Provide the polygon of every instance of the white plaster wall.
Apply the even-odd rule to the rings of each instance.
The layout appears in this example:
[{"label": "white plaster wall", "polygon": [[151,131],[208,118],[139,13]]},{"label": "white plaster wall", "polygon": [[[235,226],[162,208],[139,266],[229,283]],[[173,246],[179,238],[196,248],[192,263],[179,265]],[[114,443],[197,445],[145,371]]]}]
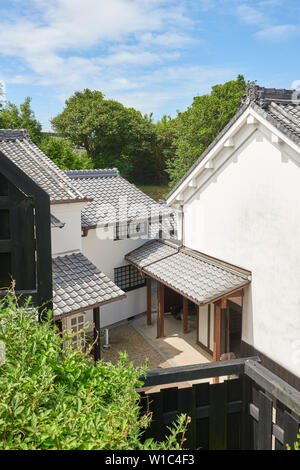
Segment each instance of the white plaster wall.
[{"label": "white plaster wall", "polygon": [[204,346],[208,347],[207,334],[208,336],[208,306],[199,307],[198,331],[198,341],[200,341]]},{"label": "white plaster wall", "polygon": [[[124,259],[125,254],[144,244],[145,240],[141,239],[133,240],[131,239],[127,240],[99,239],[97,236],[97,230],[93,229],[88,231],[87,237],[82,237],[82,253],[91,261],[114,282],[114,268],[127,264]],[[102,306],[100,309],[101,328],[126,319],[130,317],[146,311],[146,286],[126,293],[128,298]],[[88,318],[92,318],[91,313],[89,313]]]},{"label": "white plaster wall", "polygon": [[293,158],[289,158],[286,147],[274,146],[261,130],[258,130],[210,180],[184,207],[184,224],[185,244],[191,248],[251,270],[253,274],[251,286],[246,289],[243,305],[243,326],[242,339],[294,373],[300,376],[300,364],[296,353],[300,343],[300,159],[293,152]]},{"label": "white plaster wall", "polygon": [[59,204],[51,205],[50,210],[52,215],[56,216],[59,220],[65,224],[64,228],[51,227],[52,248],[52,255],[56,255],[65,252],[77,250],[81,250],[81,210],[85,205],[81,203],[72,203],[68,204]]}]

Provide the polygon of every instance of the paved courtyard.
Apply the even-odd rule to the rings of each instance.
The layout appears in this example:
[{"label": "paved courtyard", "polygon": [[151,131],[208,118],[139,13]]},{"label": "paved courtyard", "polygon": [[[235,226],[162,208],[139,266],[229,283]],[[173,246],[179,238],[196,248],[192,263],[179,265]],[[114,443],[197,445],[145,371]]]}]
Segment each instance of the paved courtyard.
[{"label": "paved courtyard", "polygon": [[[149,369],[153,369],[161,367],[169,367],[169,365],[162,355],[129,323],[109,329],[109,343],[111,347],[107,350],[101,349],[101,357],[104,361],[116,364],[119,359],[119,352],[126,352],[129,360],[137,367],[141,366],[145,364],[145,359],[149,358]],[[104,338],[101,338],[101,344],[104,345]]]},{"label": "paved courtyard", "polygon": [[[129,360],[137,367],[141,366],[145,364],[145,359],[149,358],[149,369],[172,367],[203,363],[207,363],[211,361],[211,357],[196,344],[196,323],[190,321],[188,333],[184,334],[181,332],[182,325],[181,321],[176,320],[172,315],[165,315],[165,332],[166,336],[163,338],[156,338],[156,314],[152,314],[152,326],[146,326],[146,315],[142,315],[128,323],[109,329],[109,337],[110,349],[106,350],[102,348],[101,353],[103,361],[115,363],[119,360],[119,352],[126,352]],[[149,391],[153,392],[159,389],[171,386],[187,387],[191,384],[187,382],[181,382],[170,385],[165,385],[154,387],[149,387]],[[101,338],[101,344],[104,345],[104,338]]]},{"label": "paved courtyard", "polygon": [[205,351],[196,344],[196,322],[189,322],[189,329],[187,333],[182,333],[182,322],[176,319],[170,314],[165,314],[165,338],[156,338],[157,333],[156,320],[156,315],[155,312],[152,316],[152,326],[146,326],[146,316],[141,316],[133,320],[131,324],[140,334],[144,336],[154,348],[160,352],[168,363],[170,367],[204,363],[210,362],[212,359]]}]

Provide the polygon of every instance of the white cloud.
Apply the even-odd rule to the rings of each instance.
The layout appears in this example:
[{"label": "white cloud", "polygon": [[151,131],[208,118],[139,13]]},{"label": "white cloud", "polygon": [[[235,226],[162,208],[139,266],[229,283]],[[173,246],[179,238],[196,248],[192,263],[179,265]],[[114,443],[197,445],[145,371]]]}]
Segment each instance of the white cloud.
[{"label": "white cloud", "polygon": [[258,9],[253,7],[246,4],[242,4],[244,5],[239,5],[237,8],[237,13],[240,19],[245,22],[249,24],[259,25],[260,24],[264,23],[266,20],[264,13],[259,10]]},{"label": "white cloud", "polygon": [[262,39],[273,42],[282,41],[289,38],[292,35],[296,32],[297,32],[297,27],[294,25],[289,24],[285,25],[280,25],[270,26],[263,29],[257,32],[256,35],[257,38]]},{"label": "white cloud", "polygon": [[[192,66],[174,66],[164,67],[148,74],[144,74],[138,77],[135,83],[135,88],[134,93],[130,93],[126,90],[118,93],[118,98],[127,106],[132,106],[144,113],[151,111],[158,113],[167,107],[172,107],[172,102],[175,102],[183,108],[190,104],[192,97],[210,92],[211,86],[231,79],[237,76],[238,71],[230,68],[190,65]],[[173,109],[174,114],[177,109]],[[167,81],[168,86],[165,85]]]},{"label": "white cloud", "polygon": [[274,8],[282,5],[283,0],[263,0],[256,2],[253,1],[251,5],[244,3],[236,7],[236,12],[240,20],[247,24],[258,27],[254,35],[258,39],[277,42],[284,40],[290,37],[293,33],[297,32],[298,28],[295,24],[276,24],[273,16]]},{"label": "white cloud", "polygon": [[[165,49],[178,49],[189,41],[185,33],[174,32],[175,25],[177,32],[191,22],[178,2],[153,0],[114,0],[110,2],[106,0],[68,0],[34,0],[35,12],[29,21],[27,15],[0,22],[0,29],[6,33],[0,36],[0,54],[17,57],[24,61],[35,75],[35,79],[40,83],[60,83],[70,77],[71,81],[81,83],[82,77],[92,73],[98,75],[101,71],[100,66],[124,63],[152,64],[164,60],[174,60],[178,55],[169,52],[165,54]],[[135,43],[134,54],[127,50],[107,55],[107,48],[113,44],[129,45]],[[89,58],[81,59],[83,54],[93,48],[98,50]],[[86,67],[86,71],[76,70],[76,66]]]}]

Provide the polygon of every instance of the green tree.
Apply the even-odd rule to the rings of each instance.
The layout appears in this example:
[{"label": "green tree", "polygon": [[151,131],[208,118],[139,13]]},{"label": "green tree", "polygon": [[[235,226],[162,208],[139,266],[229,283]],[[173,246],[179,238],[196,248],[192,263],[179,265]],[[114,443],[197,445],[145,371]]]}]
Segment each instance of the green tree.
[{"label": "green tree", "polygon": [[176,135],[175,132],[174,120],[169,116],[164,115],[161,120],[157,121],[155,125],[156,133],[156,143],[155,147],[156,159],[159,163],[158,173],[159,175],[159,184],[167,184],[169,180],[168,175],[166,170],[168,161],[173,159],[175,154],[176,149],[174,144]]},{"label": "green tree", "polygon": [[60,168],[63,170],[89,169],[93,168],[93,162],[88,156],[86,151],[79,152],[74,149],[71,142],[69,140],[58,138],[51,136],[47,136],[49,137],[43,138],[39,146],[42,151]]},{"label": "green tree", "polygon": [[184,113],[179,113],[172,124],[175,136],[172,144],[176,149],[173,155],[168,158],[167,165],[167,169],[170,179],[170,187],[177,183],[180,179],[208,146],[217,136],[239,109],[242,97],[245,93],[247,84],[243,76],[239,75],[236,80],[213,86],[211,94],[195,97],[191,106]]},{"label": "green tree", "polygon": [[[63,339],[50,320],[40,323],[36,321],[36,311],[28,308],[28,303],[23,307],[19,307],[15,298],[10,296],[0,302],[0,339],[5,345],[5,356],[0,354],[0,450],[103,450],[180,449],[184,439],[185,419],[182,415],[165,443],[157,443],[150,439],[142,444],[141,433],[149,425],[150,416],[141,414],[140,400],[136,387],[143,385],[138,378],[146,373],[146,367],[137,370],[123,355],[116,366],[100,361],[94,366],[90,358],[82,352],[62,347]],[[71,339],[71,332],[64,340]]]},{"label": "green tree", "polygon": [[5,106],[0,110],[0,128],[7,129],[26,129],[28,132],[32,141],[38,146],[41,141],[42,135],[42,126],[40,122],[35,118],[35,114],[31,108],[31,98],[27,97],[23,103],[19,107],[14,104],[10,102],[6,102]]},{"label": "green tree", "polygon": [[58,134],[71,140],[73,144],[85,148],[88,155],[93,161],[95,167],[118,167],[123,175],[136,183],[140,182],[146,183],[155,179],[158,173],[159,163],[155,158],[156,130],[151,118],[144,116],[138,111],[132,108],[127,108],[117,101],[104,99],[102,92],[86,89],[81,92],[77,92],[67,100],[64,110],[57,116],[51,120],[52,127]]}]

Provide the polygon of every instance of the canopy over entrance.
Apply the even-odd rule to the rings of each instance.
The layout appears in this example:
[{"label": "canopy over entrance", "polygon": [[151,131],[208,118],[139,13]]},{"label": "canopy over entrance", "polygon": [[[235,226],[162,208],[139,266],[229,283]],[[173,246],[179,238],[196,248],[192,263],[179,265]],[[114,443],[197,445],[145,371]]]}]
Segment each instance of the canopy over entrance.
[{"label": "canopy over entrance", "polygon": [[213,302],[246,286],[251,280],[251,272],[237,267],[195,251],[168,241],[153,240],[146,243],[142,246],[126,255],[125,259],[140,269],[145,274],[155,279],[179,293],[186,298],[200,306]]},{"label": "canopy over entrance", "polygon": [[189,300],[198,306],[198,320],[200,313],[200,307],[214,303],[213,332],[213,360],[218,361],[223,353],[224,345],[229,349],[229,340],[225,338],[229,335],[230,330],[229,323],[229,310],[227,304],[227,297],[239,297],[243,295],[243,288],[251,282],[251,272],[228,263],[211,257],[202,253],[191,250],[175,242],[156,240],[152,240],[126,255],[125,259],[139,269],[147,278],[147,325],[151,325],[151,279],[158,281],[157,332],[157,337],[164,337],[164,316],[166,303],[165,295],[167,291],[166,287],[176,292],[182,296],[182,328],[184,333],[188,332]]}]

